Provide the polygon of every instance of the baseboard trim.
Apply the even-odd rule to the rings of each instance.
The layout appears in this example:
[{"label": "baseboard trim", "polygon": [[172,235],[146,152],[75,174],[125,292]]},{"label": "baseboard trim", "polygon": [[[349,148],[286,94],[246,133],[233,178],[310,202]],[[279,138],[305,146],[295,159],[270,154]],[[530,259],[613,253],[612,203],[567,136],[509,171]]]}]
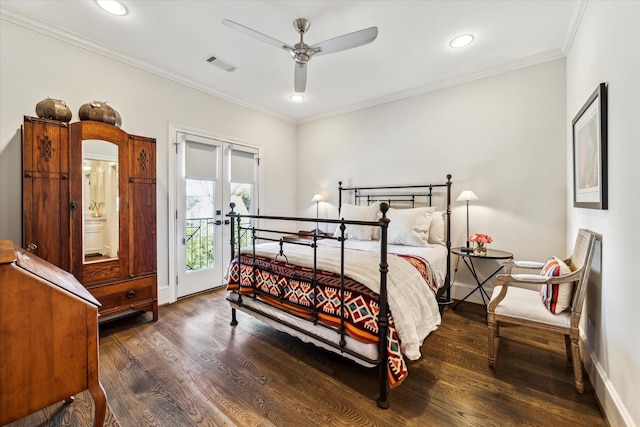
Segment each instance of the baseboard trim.
[{"label": "baseboard trim", "polygon": [[159,305],[163,305],[171,303],[176,301],[171,301],[170,288],[167,286],[163,287],[159,287],[158,290],[158,301]]},{"label": "baseboard trim", "polygon": [[598,402],[610,426],[620,426],[637,427],[612,384],[609,380],[603,367],[595,355],[591,352],[586,344],[586,337],[581,330],[580,338],[582,359],[585,370],[594,389]]}]

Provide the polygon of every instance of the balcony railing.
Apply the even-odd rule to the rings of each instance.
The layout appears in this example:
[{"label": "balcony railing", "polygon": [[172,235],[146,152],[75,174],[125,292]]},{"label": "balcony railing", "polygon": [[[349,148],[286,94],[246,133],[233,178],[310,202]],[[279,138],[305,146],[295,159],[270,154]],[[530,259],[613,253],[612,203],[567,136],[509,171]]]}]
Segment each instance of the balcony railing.
[{"label": "balcony railing", "polygon": [[215,258],[215,218],[210,218],[188,218],[186,221],[186,230],[185,234],[186,268],[190,272],[213,267]]}]

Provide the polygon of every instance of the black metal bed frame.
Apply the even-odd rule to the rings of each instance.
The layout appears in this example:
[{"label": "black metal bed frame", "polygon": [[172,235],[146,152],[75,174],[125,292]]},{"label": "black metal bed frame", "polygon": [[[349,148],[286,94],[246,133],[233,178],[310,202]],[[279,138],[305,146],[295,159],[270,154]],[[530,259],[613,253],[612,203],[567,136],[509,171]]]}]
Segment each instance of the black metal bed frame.
[{"label": "black metal bed frame", "polygon": [[[295,307],[306,312],[312,318],[298,317],[335,331],[341,336],[338,342],[328,340],[310,331],[244,304],[243,297],[262,303],[257,297],[261,295],[274,296],[256,288],[255,276],[251,295],[242,295],[239,291],[237,299],[227,297],[232,309],[231,325],[237,326],[236,309],[252,312],[276,322],[360,360],[378,366],[379,388],[379,396],[376,400],[378,407],[385,409],[389,407],[387,380],[387,333],[388,325],[387,276],[388,270],[387,255],[387,235],[389,220],[386,216],[390,203],[409,203],[412,208],[421,197],[428,199],[428,206],[432,206],[434,189],[446,187],[446,205],[445,218],[447,255],[445,284],[436,295],[441,313],[446,305],[451,304],[450,293],[450,272],[451,252],[450,229],[451,201],[451,175],[447,175],[447,183],[421,185],[399,186],[360,187],[344,188],[339,181],[339,211],[342,206],[343,192],[353,191],[355,204],[360,204],[364,200],[369,204],[380,200],[381,218],[377,221],[362,221],[256,215],[242,215],[234,212],[235,204],[231,203],[231,211],[226,216],[231,218],[231,253],[236,257],[236,248],[238,253],[244,236],[250,232],[252,269],[256,275],[256,242],[261,241],[279,242],[280,248],[279,256],[285,256],[284,247],[288,244],[310,246],[313,250],[313,268],[310,277],[306,277],[313,285],[315,295],[317,284],[316,276],[317,242],[321,239],[332,239],[340,242],[340,303],[341,311],[339,327],[329,326],[319,321],[317,311],[301,305]],[[345,230],[348,225],[359,225],[380,227],[380,283],[378,323],[378,359],[371,359],[346,348],[346,332],[344,324],[344,252]],[[312,233],[308,242],[286,241],[283,237],[292,231],[243,225],[242,220],[259,220],[312,223],[337,224],[341,234],[337,237]],[[404,189],[420,190],[406,194],[392,193],[380,193],[384,190],[401,190]],[[242,283],[241,269],[241,257],[237,256],[239,283]],[[283,293],[281,288],[279,298],[283,300]],[[293,316],[297,315],[287,312]]]}]

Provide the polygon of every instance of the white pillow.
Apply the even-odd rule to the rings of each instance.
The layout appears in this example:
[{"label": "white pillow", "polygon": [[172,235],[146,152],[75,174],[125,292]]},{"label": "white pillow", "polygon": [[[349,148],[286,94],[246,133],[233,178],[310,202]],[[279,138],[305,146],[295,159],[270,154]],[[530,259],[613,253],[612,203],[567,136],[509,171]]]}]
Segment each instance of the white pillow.
[{"label": "white pillow", "polygon": [[410,246],[424,246],[428,245],[429,233],[430,226],[432,222],[432,214],[435,208],[426,207],[424,208],[398,209],[390,208],[387,213],[387,217],[390,221],[387,235],[389,244],[405,245]]},{"label": "white pillow", "polygon": [[[373,204],[368,206],[361,205],[343,204],[339,215],[341,219],[359,221],[377,221],[379,214],[379,201]],[[372,240],[374,236],[373,234],[375,226],[352,225],[346,224],[345,235],[346,239],[359,240]],[[334,237],[340,237],[341,235],[340,224],[334,232]]]},{"label": "white pillow", "polygon": [[429,233],[428,242],[432,244],[438,244],[445,245],[445,211],[437,211],[432,213],[432,219],[430,228]]}]

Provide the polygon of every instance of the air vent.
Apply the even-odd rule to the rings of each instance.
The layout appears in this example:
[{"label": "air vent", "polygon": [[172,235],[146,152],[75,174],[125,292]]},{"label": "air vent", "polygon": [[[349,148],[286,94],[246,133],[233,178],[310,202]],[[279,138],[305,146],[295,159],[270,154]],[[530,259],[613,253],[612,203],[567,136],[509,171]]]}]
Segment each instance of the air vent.
[{"label": "air vent", "polygon": [[222,69],[228,72],[232,72],[236,70],[236,67],[226,62],[215,56],[210,56],[206,61],[221,69]]}]

